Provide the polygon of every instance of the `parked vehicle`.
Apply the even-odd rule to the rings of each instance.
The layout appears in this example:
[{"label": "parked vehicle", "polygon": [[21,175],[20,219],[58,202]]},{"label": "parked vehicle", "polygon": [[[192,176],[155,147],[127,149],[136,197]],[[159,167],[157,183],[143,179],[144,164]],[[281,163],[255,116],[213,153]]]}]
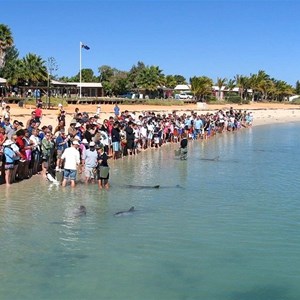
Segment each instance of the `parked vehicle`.
[{"label": "parked vehicle", "polygon": [[186,93],[180,93],[179,95],[179,99],[193,99],[193,95]]},{"label": "parked vehicle", "polygon": [[130,92],[128,92],[128,93],[120,95],[118,95],[118,98],[122,98],[133,99],[135,98],[135,94]]}]

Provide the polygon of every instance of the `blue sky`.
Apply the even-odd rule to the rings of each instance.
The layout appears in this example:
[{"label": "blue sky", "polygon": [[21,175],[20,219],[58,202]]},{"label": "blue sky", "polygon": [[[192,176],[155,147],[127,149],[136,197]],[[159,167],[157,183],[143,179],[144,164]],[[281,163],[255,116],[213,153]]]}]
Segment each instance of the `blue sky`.
[{"label": "blue sky", "polygon": [[232,79],[236,74],[249,75],[263,70],[272,77],[285,81],[294,86],[297,80],[300,80],[300,63],[299,59],[300,39],[299,31],[300,27],[300,1],[277,0],[255,1],[241,0],[229,1],[149,0],[131,1],[71,0],[31,1],[3,0],[1,4],[1,23],[8,25],[12,31],[16,47],[22,57],[30,52],[39,55],[45,60],[53,56],[58,64],[57,76],[75,76],[79,71],[79,46],[80,40],[89,46],[90,50],[82,50],[82,68],[91,68],[97,76],[99,66],[106,65],[127,71],[140,60],[147,65],[158,65],[165,75],[183,75],[188,81],[190,77],[206,75],[216,81],[218,77]]}]

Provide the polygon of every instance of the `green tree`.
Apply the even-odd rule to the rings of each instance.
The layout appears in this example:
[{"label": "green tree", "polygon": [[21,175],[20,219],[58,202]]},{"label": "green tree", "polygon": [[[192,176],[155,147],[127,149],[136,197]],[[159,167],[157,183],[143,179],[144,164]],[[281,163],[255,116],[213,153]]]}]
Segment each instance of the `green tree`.
[{"label": "green tree", "polygon": [[117,71],[119,72],[115,72],[114,76],[110,79],[112,94],[114,95],[118,95],[125,94],[128,90],[128,73],[123,71]]},{"label": "green tree", "polygon": [[177,85],[182,84],[186,84],[186,80],[183,76],[179,75],[167,75],[165,78],[165,83],[166,87],[174,89]]},{"label": "green tree", "polygon": [[81,76],[82,76],[81,78],[82,82],[93,82],[97,81],[98,83],[98,78],[95,77],[93,70],[89,68],[86,68],[81,70]]},{"label": "green tree", "polygon": [[272,92],[273,92],[273,99],[278,101],[282,102],[288,99],[289,96],[293,95],[295,91],[293,87],[285,82],[286,81],[278,80],[272,80],[274,84]]},{"label": "green tree", "polygon": [[174,79],[176,80],[176,85],[185,84],[187,84],[187,82],[184,76],[180,75],[174,75]]},{"label": "green tree", "polygon": [[138,83],[138,79],[140,75],[146,67],[144,63],[138,60],[137,65],[133,65],[129,72],[128,73],[128,89],[131,90],[137,90],[138,92],[139,88]]},{"label": "green tree", "polygon": [[217,79],[217,83],[216,83],[217,85],[219,90],[218,91],[218,99],[221,100],[222,100],[221,97],[222,87],[225,86],[226,86],[227,79],[226,78],[222,78],[218,77]]},{"label": "green tree", "polygon": [[99,76],[99,81],[103,83],[103,82],[108,81],[108,83],[113,76],[114,76],[115,71],[116,70],[111,67],[107,65],[102,65],[102,66],[98,68]]},{"label": "green tree", "polygon": [[300,83],[299,79],[296,83],[295,92],[297,95],[300,95]]},{"label": "green tree", "polygon": [[165,83],[166,87],[173,89],[177,86],[177,82],[174,76],[172,75],[167,75],[165,78]]},{"label": "green tree", "polygon": [[21,68],[23,69],[22,72],[22,79],[29,81],[29,85],[36,84],[40,82],[47,81],[48,75],[47,68],[45,64],[45,61],[39,56],[35,54],[29,53],[23,58]]},{"label": "green tree", "polygon": [[5,62],[5,57],[8,49],[12,47],[14,42],[12,34],[10,29],[7,25],[1,24],[0,25],[0,68],[2,68],[4,66]]},{"label": "green tree", "polygon": [[124,71],[121,71],[115,68],[113,68],[107,65],[104,65],[98,68],[99,74],[100,83],[101,82],[106,95],[117,95],[125,93],[128,91],[128,73]]},{"label": "green tree", "polygon": [[270,77],[265,71],[261,70],[259,70],[257,74],[250,74],[249,83],[250,87],[252,90],[252,100],[254,100],[256,98],[266,98],[266,88],[268,85],[271,86],[270,83]]},{"label": "green tree", "polygon": [[8,83],[11,84],[16,84],[17,82],[17,78],[19,59],[18,60],[19,53],[15,46],[13,46],[8,49],[7,50],[5,57],[5,61],[4,65],[0,70],[0,77],[7,79]]},{"label": "green tree", "polygon": [[137,82],[139,89],[144,89],[146,94],[152,97],[157,95],[158,88],[164,83],[164,76],[158,66],[152,66],[148,67],[148,65],[146,68],[142,70],[137,79]]},{"label": "green tree", "polygon": [[205,76],[198,77],[194,76],[195,77],[190,78],[191,90],[193,92],[197,99],[198,100],[202,101],[206,99],[204,98],[212,93],[213,80]]},{"label": "green tree", "polygon": [[236,85],[239,89],[239,95],[241,99],[241,101],[247,97],[248,95],[248,90],[250,86],[250,82],[248,77],[246,76],[240,75],[236,75],[235,78]]}]

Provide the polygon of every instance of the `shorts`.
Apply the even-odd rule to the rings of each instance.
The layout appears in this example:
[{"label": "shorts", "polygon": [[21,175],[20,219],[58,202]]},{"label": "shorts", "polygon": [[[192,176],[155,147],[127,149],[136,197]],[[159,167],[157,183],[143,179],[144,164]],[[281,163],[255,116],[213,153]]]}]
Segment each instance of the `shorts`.
[{"label": "shorts", "polygon": [[102,180],[109,179],[109,167],[107,166],[99,166],[97,169],[97,178],[98,180]]},{"label": "shorts", "polygon": [[126,143],[127,149],[134,149],[134,141],[132,140],[127,140],[127,145]]},{"label": "shorts", "polygon": [[116,152],[120,151],[120,143],[118,142],[113,142],[112,145],[113,151]]},{"label": "shorts", "polygon": [[64,179],[66,179],[70,178],[70,180],[74,180],[76,179],[77,171],[77,170],[64,169]]},{"label": "shorts", "polygon": [[86,167],[85,168],[85,175],[86,177],[94,179],[96,176],[96,168]]},{"label": "shorts", "polygon": [[13,169],[14,167],[14,163],[5,163],[5,170]]},{"label": "shorts", "polygon": [[61,159],[62,153],[63,155],[63,150],[57,150],[57,159]]}]

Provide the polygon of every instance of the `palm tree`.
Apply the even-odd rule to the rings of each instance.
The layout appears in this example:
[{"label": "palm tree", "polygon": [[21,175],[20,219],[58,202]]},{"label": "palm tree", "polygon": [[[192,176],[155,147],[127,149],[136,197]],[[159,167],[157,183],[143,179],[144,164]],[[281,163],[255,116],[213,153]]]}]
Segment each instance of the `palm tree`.
[{"label": "palm tree", "polygon": [[225,87],[227,90],[226,97],[224,98],[226,98],[228,94],[229,96],[232,91],[236,86],[235,80],[233,79],[229,79],[226,84]]},{"label": "palm tree", "polygon": [[165,85],[169,88],[174,89],[176,87],[177,83],[177,82],[174,76],[172,75],[167,75],[165,79]]},{"label": "palm tree", "polygon": [[4,66],[5,62],[5,56],[7,51],[13,44],[14,43],[11,31],[9,27],[3,24],[0,24],[0,68],[2,68]]},{"label": "palm tree", "polygon": [[156,91],[158,90],[158,89],[165,81],[164,75],[162,74],[162,70],[160,70],[158,66],[152,66],[148,67],[145,67],[145,68],[141,70],[137,79],[137,82],[139,89],[143,89],[146,91],[146,95],[152,94]]},{"label": "palm tree", "polygon": [[212,92],[213,80],[205,76],[198,77],[194,76],[195,77],[190,78],[191,89],[194,94],[198,100],[202,101],[205,97],[206,96],[211,94]]},{"label": "palm tree", "polygon": [[287,84],[285,81],[279,80],[274,80],[274,96],[275,100],[279,101],[283,101],[289,96],[293,95],[295,91],[293,87],[292,86]]},{"label": "palm tree", "polygon": [[219,89],[218,92],[218,99],[221,100],[222,100],[221,97],[222,87],[225,86],[225,85],[227,81],[227,79],[225,78],[219,78],[218,76],[217,81],[217,85]]},{"label": "palm tree", "polygon": [[248,93],[249,83],[249,78],[246,76],[240,75],[236,75],[235,78],[236,84],[239,89],[239,95],[241,99],[242,100],[246,98]]},{"label": "palm tree", "polygon": [[258,94],[261,98],[266,99],[267,95],[265,94],[267,93],[266,91],[268,88],[268,86],[271,87],[270,78],[270,77],[265,71],[261,70],[259,70],[257,74],[251,74],[249,81],[250,85],[253,91],[253,96],[252,100],[254,100],[255,94]]},{"label": "palm tree", "polygon": [[47,66],[46,68],[45,62],[41,57],[36,55],[37,54],[28,53],[23,59],[24,74],[26,78],[25,79],[29,81],[32,85],[32,83],[38,84],[37,83],[42,81],[46,81],[48,77]]},{"label": "palm tree", "polygon": [[15,76],[15,73],[17,68],[19,52],[18,51],[15,47],[14,45],[7,50],[5,57],[5,62],[3,66],[0,70],[0,77],[7,79],[7,82],[11,84],[11,78],[12,80]]}]

